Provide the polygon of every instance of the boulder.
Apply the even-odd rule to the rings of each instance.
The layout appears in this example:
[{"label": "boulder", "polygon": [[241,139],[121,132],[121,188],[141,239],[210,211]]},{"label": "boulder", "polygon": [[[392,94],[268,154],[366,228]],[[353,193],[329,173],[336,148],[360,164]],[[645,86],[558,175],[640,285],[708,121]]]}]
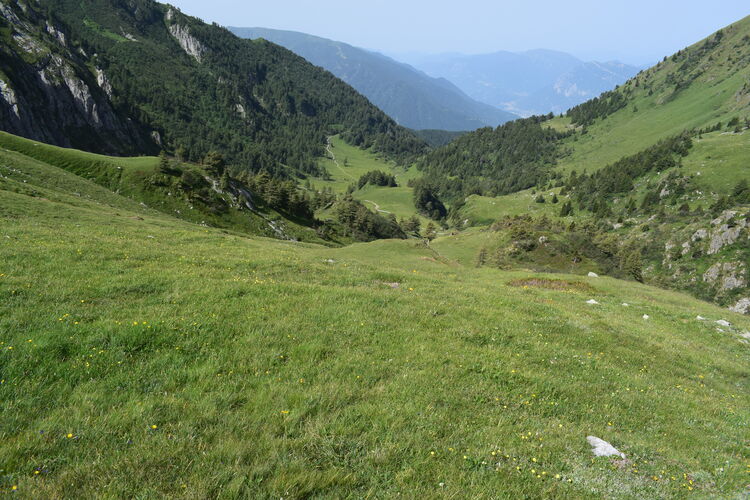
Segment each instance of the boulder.
[{"label": "boulder", "polygon": [[734,305],[728,308],[732,311],[741,314],[746,314],[746,315],[750,314],[750,298],[742,298]]},{"label": "boulder", "polygon": [[587,439],[588,443],[592,446],[592,451],[595,456],[599,457],[618,456],[624,459],[626,454],[622,453],[609,443],[597,437],[593,436],[588,436]]}]

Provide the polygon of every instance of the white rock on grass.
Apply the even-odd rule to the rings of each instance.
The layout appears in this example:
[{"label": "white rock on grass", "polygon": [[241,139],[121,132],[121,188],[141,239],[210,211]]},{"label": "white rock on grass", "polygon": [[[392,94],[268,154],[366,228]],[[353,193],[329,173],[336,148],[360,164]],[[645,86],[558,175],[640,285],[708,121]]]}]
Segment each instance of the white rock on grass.
[{"label": "white rock on grass", "polygon": [[629,307],[629,304],[627,303],[622,303],[622,306],[625,307]]},{"label": "white rock on grass", "polygon": [[591,299],[586,302],[586,303],[590,305],[598,305],[599,303],[599,302],[593,299]]},{"label": "white rock on grass", "polygon": [[614,456],[618,456],[622,458],[626,458],[624,453],[622,453],[609,443],[597,437],[593,436],[588,436],[587,439],[588,443],[592,446],[592,451],[595,456],[600,457]]},{"label": "white rock on grass", "polygon": [[646,314],[644,314],[643,317],[644,320],[646,320],[650,319],[650,316]]},{"label": "white rock on grass", "polygon": [[727,321],[722,319],[723,320],[717,320],[716,323],[717,324],[721,326],[728,327],[732,326],[731,325],[731,323]]},{"label": "white rock on grass", "polygon": [[598,278],[599,276],[599,275],[593,272],[589,272],[588,275],[588,277],[593,278]]},{"label": "white rock on grass", "polygon": [[696,320],[700,321],[704,321],[707,319],[701,316],[699,314],[696,318]]}]

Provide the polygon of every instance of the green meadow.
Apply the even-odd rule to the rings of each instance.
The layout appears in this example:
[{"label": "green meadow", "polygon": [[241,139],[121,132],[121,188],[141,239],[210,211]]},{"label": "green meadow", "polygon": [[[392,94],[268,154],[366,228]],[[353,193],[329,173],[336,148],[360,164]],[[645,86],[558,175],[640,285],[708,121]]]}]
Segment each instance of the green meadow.
[{"label": "green meadow", "polygon": [[[319,159],[319,164],[329,173],[329,179],[313,179],[312,184],[315,189],[330,188],[337,194],[346,193],[349,186],[356,183],[362,175],[372,171],[379,170],[394,175],[399,187],[385,187],[366,185],[361,189],[355,190],[351,195],[356,199],[362,202],[370,209],[385,215],[392,213],[400,219],[410,217],[415,214],[413,198],[413,190],[407,185],[410,180],[421,176],[415,167],[407,168],[397,166],[382,159],[372,152],[349,145],[338,136],[332,136],[330,146],[330,152],[327,157]],[[419,216],[423,226],[429,224],[429,219]],[[325,212],[319,215],[326,216]]]},{"label": "green meadow", "polygon": [[[749,319],[681,294],[614,279],[476,268],[456,251],[462,241],[443,236],[428,246],[419,241],[381,241],[338,248],[244,236],[226,229],[204,227],[157,212],[63,169],[5,150],[0,157],[0,424],[0,491],[24,498],[387,498],[737,498],[746,492],[750,464],[746,447],[750,400],[747,373],[750,351],[741,334],[750,328]],[[607,439],[628,459],[593,458],[586,436]],[[481,238],[483,233],[474,229],[455,238]],[[718,327],[718,319],[730,320],[734,327]]]}]

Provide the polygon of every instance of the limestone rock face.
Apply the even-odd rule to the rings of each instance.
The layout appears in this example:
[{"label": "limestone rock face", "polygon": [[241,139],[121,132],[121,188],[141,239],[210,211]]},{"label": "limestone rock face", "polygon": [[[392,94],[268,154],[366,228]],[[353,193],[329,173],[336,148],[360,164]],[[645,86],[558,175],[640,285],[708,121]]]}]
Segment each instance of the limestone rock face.
[{"label": "limestone rock face", "polygon": [[718,287],[722,291],[728,291],[747,286],[747,281],[745,277],[745,270],[741,263],[730,262],[726,263],[717,263],[710,267],[703,275],[703,281],[710,284]]},{"label": "limestone rock face", "polygon": [[732,311],[737,313],[742,314],[750,315],[750,298],[742,298],[734,305],[728,308]]},{"label": "limestone rock face", "polygon": [[194,37],[190,33],[189,29],[178,24],[174,24],[169,27],[170,33],[178,42],[184,51],[189,55],[195,58],[198,62],[202,62],[202,59],[206,51],[205,47]]}]

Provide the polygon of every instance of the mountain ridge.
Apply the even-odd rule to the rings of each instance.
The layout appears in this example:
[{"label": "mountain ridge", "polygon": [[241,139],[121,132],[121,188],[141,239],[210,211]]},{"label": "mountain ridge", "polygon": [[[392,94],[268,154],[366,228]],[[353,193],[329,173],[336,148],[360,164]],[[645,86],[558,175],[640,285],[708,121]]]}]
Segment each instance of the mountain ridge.
[{"label": "mountain ridge", "polygon": [[512,114],[473,100],[447,79],[430,77],[410,65],[393,59],[383,54],[344,43],[298,32],[263,28],[249,28],[229,27],[231,31],[241,37],[254,39],[263,38],[286,47],[316,65],[324,68],[354,87],[400,124],[412,129],[438,129],[454,131],[472,130],[486,126],[495,126],[518,117]]},{"label": "mountain ridge", "polygon": [[[472,97],[483,102],[526,116],[537,114],[560,113],[622,83],[635,74],[640,69],[617,61],[599,62],[586,62],[568,53],[547,49],[535,49],[522,52],[500,51],[476,55],[454,54],[418,55],[404,56],[408,61],[431,76],[447,78]],[[557,90],[561,79],[575,77],[569,88],[575,86],[579,93],[574,99]]]}]

